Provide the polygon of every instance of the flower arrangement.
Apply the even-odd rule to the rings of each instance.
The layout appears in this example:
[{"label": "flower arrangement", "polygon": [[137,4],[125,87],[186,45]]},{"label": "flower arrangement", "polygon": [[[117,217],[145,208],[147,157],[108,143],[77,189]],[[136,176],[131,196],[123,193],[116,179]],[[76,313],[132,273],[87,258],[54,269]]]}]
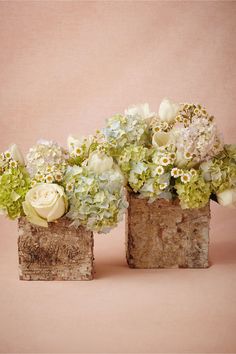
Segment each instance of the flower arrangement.
[{"label": "flower arrangement", "polygon": [[216,125],[215,119],[200,104],[176,104],[165,98],[160,105],[158,114],[150,111],[148,104],[130,107],[122,114],[118,114],[108,119],[105,128],[93,135],[81,138],[68,137],[68,148],[66,149],[51,141],[40,140],[36,145],[30,148],[25,161],[17,145],[13,145],[6,151],[0,155],[0,211],[11,219],[15,219],[25,215],[31,223],[45,227],[65,215],[76,228],[82,225],[87,229],[98,232],[107,232],[119,222],[128,206],[124,187],[135,193],[141,198],[148,198],[151,203],[158,198],[170,199],[179,198],[182,208],[199,208],[205,206],[211,198],[223,205],[236,207],[236,145],[224,145]]},{"label": "flower arrangement", "polygon": [[71,221],[71,225],[78,227],[82,225],[88,230],[105,233],[115,226],[121,219],[128,205],[124,188],[124,178],[118,166],[111,157],[106,155],[99,134],[88,138],[76,139],[72,137],[68,137],[68,151],[52,141],[41,140],[29,150],[25,161],[18,147],[14,145],[0,155],[0,212],[13,220],[24,215],[33,224],[44,227],[66,215]]},{"label": "flower arrangement", "polygon": [[160,198],[168,199],[179,198],[182,208],[199,208],[205,206],[210,198],[223,205],[236,206],[236,145],[224,145],[222,138],[218,131],[214,117],[208,114],[205,108],[198,104],[177,104],[165,98],[160,105],[158,113],[151,113],[148,104],[128,108],[123,115],[117,115],[107,120],[107,124],[103,131],[106,149],[116,162],[125,176],[128,190],[134,192],[141,198],[148,198],[150,202]]}]

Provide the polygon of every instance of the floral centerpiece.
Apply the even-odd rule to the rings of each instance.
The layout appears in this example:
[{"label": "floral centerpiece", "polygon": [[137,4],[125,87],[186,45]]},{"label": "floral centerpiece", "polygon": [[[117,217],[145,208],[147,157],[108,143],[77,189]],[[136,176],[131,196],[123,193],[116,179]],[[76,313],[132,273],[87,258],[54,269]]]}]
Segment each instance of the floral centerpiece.
[{"label": "floral centerpiece", "polygon": [[[115,160],[126,178],[130,205],[128,213],[128,225],[127,256],[130,266],[144,267],[189,266],[186,262],[186,257],[179,254],[184,244],[179,244],[179,253],[175,251],[175,257],[172,251],[168,250],[168,258],[164,250],[165,246],[164,238],[157,240],[158,230],[163,234],[165,227],[167,233],[172,233],[172,237],[167,237],[166,242],[170,244],[173,240],[173,248],[178,248],[175,239],[178,230],[181,234],[180,220],[171,221],[171,210],[181,208],[182,220],[187,219],[186,215],[196,219],[196,214],[204,210],[209,219],[209,212],[207,208],[210,198],[225,206],[236,206],[236,145],[225,145],[217,128],[215,119],[199,104],[186,103],[178,104],[164,98],[160,105],[158,114],[150,111],[148,104],[130,107],[122,114],[109,118],[103,132],[109,153]],[[208,260],[207,243],[204,250],[205,258],[201,260],[201,251],[196,256],[196,266],[208,266]],[[150,254],[153,254],[153,243],[158,244],[156,254],[159,252],[159,256],[154,255],[154,260],[149,262]],[[150,248],[145,251],[144,242],[145,236],[147,240],[146,244],[152,240]],[[158,214],[163,206],[166,221],[162,221],[162,216]],[[201,238],[196,227],[194,232],[199,236],[194,239],[197,243]],[[186,242],[193,237],[187,229]],[[167,257],[166,264],[162,257]],[[209,227],[206,225],[202,233]],[[142,216],[147,212],[147,217]],[[172,221],[174,226],[171,231]],[[193,252],[193,249],[185,252]]]},{"label": "floral centerpiece", "polygon": [[[107,233],[120,221],[128,205],[125,192],[123,175],[111,156],[107,156],[98,134],[87,138],[77,139],[68,137],[68,149],[63,148],[54,142],[41,140],[28,151],[25,161],[17,145],[13,145],[6,151],[0,155],[0,209],[1,213],[13,220],[19,218],[19,250],[22,279],[91,279],[93,255],[92,250],[93,245],[92,232]],[[68,276],[67,267],[68,256],[72,258],[71,262],[78,267],[78,262],[81,263],[81,272],[85,271],[85,275],[73,269]],[[62,263],[66,265],[67,269],[55,271],[55,263],[60,267]],[[45,272],[41,271],[50,258],[51,263]],[[89,270],[80,259],[85,258],[90,264]],[[46,237],[47,241],[44,246],[43,241]],[[36,234],[41,236],[36,239]],[[65,255],[64,249],[68,249]],[[82,250],[86,254],[81,254]]]},{"label": "floral centerpiece", "polygon": [[66,149],[51,141],[40,140],[35,146],[31,147],[25,159],[17,146],[13,145],[0,155],[0,212],[11,219],[19,219],[19,252],[21,279],[91,279],[93,270],[93,232],[106,233],[116,226],[127,210],[127,234],[127,259],[130,266],[142,268],[171,267],[208,267],[209,221],[210,217],[209,200],[213,200],[224,206],[236,207],[236,145],[224,144],[214,118],[199,104],[185,103],[177,104],[165,98],[160,105],[158,113],[151,112],[147,103],[142,105],[129,107],[123,114],[118,114],[108,119],[105,128],[88,137],[76,138],[69,135]]},{"label": "floral centerpiece", "polygon": [[[86,229],[102,233],[107,232],[121,220],[127,205],[124,188],[124,178],[120,170],[111,157],[106,155],[100,147],[96,137],[85,139],[81,142],[69,136],[68,141],[69,149],[65,150],[57,144],[50,141],[40,141],[30,149],[25,161],[17,146],[13,145],[10,149],[1,154],[0,167],[0,212],[13,220],[25,215],[30,223],[47,228],[49,222],[53,222],[66,215],[71,221],[71,225],[77,227],[83,225]],[[87,143],[87,151],[84,148]]]}]

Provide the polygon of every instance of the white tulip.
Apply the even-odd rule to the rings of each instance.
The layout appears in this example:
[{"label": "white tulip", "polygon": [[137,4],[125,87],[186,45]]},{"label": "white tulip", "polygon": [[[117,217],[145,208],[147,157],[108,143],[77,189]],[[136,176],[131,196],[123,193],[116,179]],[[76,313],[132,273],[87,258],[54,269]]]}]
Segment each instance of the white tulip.
[{"label": "white tulip", "polygon": [[125,115],[128,116],[138,116],[142,118],[143,119],[147,119],[152,117],[155,116],[155,113],[150,112],[149,104],[148,103],[144,103],[144,104],[135,105],[131,106],[127,109],[125,111]]},{"label": "white tulip", "polygon": [[24,166],[25,164],[24,158],[20,150],[16,144],[14,144],[10,146],[9,150],[13,159],[14,160],[18,162],[19,164]]},{"label": "white tulip", "polygon": [[94,172],[98,174],[100,174],[113,168],[113,161],[112,157],[107,156],[105,153],[97,152],[95,152],[91,154],[88,160],[88,164],[87,165],[89,170]]},{"label": "white tulip", "polygon": [[159,117],[162,121],[166,121],[167,123],[171,123],[175,118],[180,108],[180,105],[173,102],[165,98],[162,101],[159,108]]},{"label": "white tulip", "polygon": [[222,192],[216,193],[217,197],[217,200],[220,205],[225,206],[232,208],[236,208],[236,188],[234,189],[228,189]]},{"label": "white tulip", "polygon": [[28,191],[25,198],[25,202],[23,204],[24,211],[29,221],[34,224],[47,227],[47,222],[51,222],[56,220],[63,216],[67,209],[67,200],[64,191],[63,187],[56,184],[49,184],[43,183],[37,185]]},{"label": "white tulip", "polygon": [[122,172],[121,171],[121,170],[117,164],[113,164],[113,168],[112,166],[113,171],[111,179],[111,181],[118,181],[122,183],[124,186],[125,184],[125,178]]},{"label": "white tulip", "polygon": [[171,133],[165,132],[155,132],[152,138],[152,145],[156,147],[166,146],[171,144],[173,141],[173,139]]},{"label": "white tulip", "polygon": [[205,181],[211,181],[212,179],[211,175],[210,168],[212,164],[212,161],[206,161],[202,163],[201,164],[199,167],[201,169],[203,177],[204,177]]},{"label": "white tulip", "polygon": [[86,153],[88,152],[93,140],[93,136],[91,135],[85,138],[85,137],[76,138],[70,135],[69,137],[68,135],[67,142],[68,148],[70,153],[74,153],[76,149],[82,146],[82,144],[85,144],[86,148]]},{"label": "white tulip", "polygon": [[70,135],[69,137],[68,135],[67,142],[68,148],[70,153],[74,151],[75,148],[79,146],[80,142],[79,140]]},{"label": "white tulip", "polygon": [[182,151],[178,151],[177,149],[176,154],[176,159],[175,164],[178,168],[182,168],[187,165],[188,161],[184,158],[184,153]]}]

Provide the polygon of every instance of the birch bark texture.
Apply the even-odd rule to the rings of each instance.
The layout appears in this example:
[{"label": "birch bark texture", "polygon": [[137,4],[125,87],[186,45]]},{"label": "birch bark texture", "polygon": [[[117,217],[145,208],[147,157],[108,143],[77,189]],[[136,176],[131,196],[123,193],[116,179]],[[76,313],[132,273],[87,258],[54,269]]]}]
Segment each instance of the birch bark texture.
[{"label": "birch bark texture", "polygon": [[182,209],[178,199],[170,201],[159,199],[149,204],[147,199],[141,199],[133,193],[129,193],[128,197],[129,201],[129,207],[127,211],[126,222],[126,256],[129,267],[134,268],[206,268],[209,266],[208,252],[209,246],[210,203],[208,203],[205,207],[197,209]]},{"label": "birch bark texture", "polygon": [[50,222],[48,228],[32,225],[24,216],[18,220],[18,243],[19,265],[19,274],[20,280],[45,280],[49,281],[56,280],[89,280],[93,279],[93,243],[93,233],[87,230],[83,227],[76,228],[69,226],[71,221],[64,217],[55,222]]}]

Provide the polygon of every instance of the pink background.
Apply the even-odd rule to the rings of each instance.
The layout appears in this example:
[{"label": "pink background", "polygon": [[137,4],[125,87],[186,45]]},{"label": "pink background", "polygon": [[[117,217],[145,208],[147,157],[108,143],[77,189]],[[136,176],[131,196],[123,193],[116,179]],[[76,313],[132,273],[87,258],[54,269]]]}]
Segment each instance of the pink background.
[{"label": "pink background", "polygon": [[[191,101],[203,103],[216,118],[226,142],[236,142],[236,126],[235,122],[236,102],[235,96],[236,88],[236,2],[55,2],[17,2],[0,2],[0,150],[5,149],[12,142],[19,144],[24,152],[39,138],[53,139],[65,145],[67,134],[81,135],[91,133],[104,124],[105,118],[117,112],[122,112],[128,105],[148,101],[152,110],[157,110],[160,101],[165,95],[177,101]],[[211,248],[212,267],[206,270],[131,270],[127,268],[124,256],[124,223],[107,236],[95,236],[96,280],[88,282],[18,282],[17,275],[16,224],[1,218],[0,257],[0,352],[41,353],[49,352],[144,353],[177,352],[236,352],[236,264],[235,211],[213,204],[212,209]]]}]

